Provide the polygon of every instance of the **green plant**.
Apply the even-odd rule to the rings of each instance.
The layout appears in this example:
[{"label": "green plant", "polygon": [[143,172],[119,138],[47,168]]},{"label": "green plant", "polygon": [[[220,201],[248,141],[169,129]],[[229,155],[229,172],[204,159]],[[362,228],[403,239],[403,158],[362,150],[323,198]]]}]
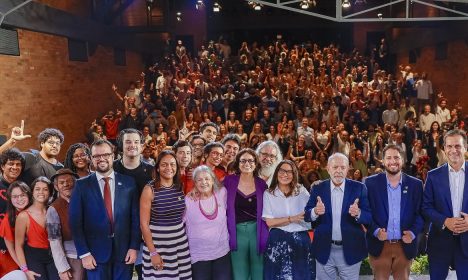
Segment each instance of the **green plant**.
[{"label": "green plant", "polygon": [[428,274],[429,268],[428,259],[427,255],[422,255],[420,256],[415,258],[411,266],[411,272],[415,274]]},{"label": "green plant", "polygon": [[372,270],[369,263],[368,258],[367,258],[363,260],[360,269],[360,275],[373,275]]}]

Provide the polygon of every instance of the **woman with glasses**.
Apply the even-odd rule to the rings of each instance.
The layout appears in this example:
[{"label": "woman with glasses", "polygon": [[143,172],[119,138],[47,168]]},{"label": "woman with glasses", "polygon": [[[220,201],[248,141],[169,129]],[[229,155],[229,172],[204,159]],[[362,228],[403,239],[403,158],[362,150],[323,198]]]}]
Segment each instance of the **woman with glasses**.
[{"label": "woman with glasses", "polygon": [[265,257],[264,279],[315,279],[314,267],[315,265],[310,249],[311,242],[308,233],[309,226],[304,221],[304,209],[309,199],[309,193],[303,186],[298,183],[298,171],[294,163],[289,160],[283,160],[278,165],[274,173],[272,182],[268,189],[264,192],[263,199],[263,218],[270,229]]},{"label": "woman with glasses", "polygon": [[155,180],[147,184],[142,193],[140,200],[140,225],[144,241],[143,252],[143,278],[148,280],[153,279],[192,279],[191,270],[191,262],[188,243],[183,216],[186,209],[178,165],[176,155],[171,150],[163,150],[158,156],[155,167]]},{"label": "woman with glasses", "polygon": [[7,211],[0,224],[0,239],[3,239],[8,250],[5,254],[0,253],[0,278],[3,279],[16,279],[14,280],[26,279],[26,275],[18,269],[19,269],[20,264],[17,257],[15,247],[15,225],[17,216],[20,212],[29,207],[32,201],[32,193],[29,187],[24,182],[16,181],[9,186],[6,193],[7,201]]},{"label": "woman with glasses", "polygon": [[263,200],[263,193],[267,187],[265,181],[258,176],[259,163],[255,152],[251,149],[243,149],[237,154],[234,165],[235,174],[227,176],[223,183],[227,191],[227,220],[233,272],[233,277],[235,280],[256,279],[263,279],[263,254],[265,250],[268,236],[268,229],[266,224],[262,218]]},{"label": "woman with glasses", "polygon": [[64,163],[64,167],[70,169],[77,174],[80,178],[86,176],[90,174],[90,157],[91,153],[88,147],[81,143],[75,143],[69,147],[66,154],[66,158]]},{"label": "woman with glasses", "polygon": [[20,269],[27,275],[28,280],[58,280],[59,276],[53,260],[48,239],[48,235],[45,227],[47,206],[49,199],[52,195],[53,190],[51,182],[48,178],[41,176],[34,180],[31,185],[32,193],[32,205],[25,210],[19,213],[15,224],[15,248],[18,260],[20,265]]},{"label": "woman with glasses", "polygon": [[203,151],[204,151],[204,156],[205,160],[204,164],[210,168],[213,172],[218,180],[222,182],[227,174],[227,173],[224,169],[221,164],[224,156],[224,145],[218,142],[213,142],[206,144]]},{"label": "woman with glasses", "polygon": [[185,197],[186,211],[184,220],[186,224],[192,264],[192,276],[194,280],[200,279],[213,280],[232,280],[231,262],[226,213],[226,188],[222,187],[210,168],[206,166],[199,166],[193,172],[193,179],[196,187]]}]

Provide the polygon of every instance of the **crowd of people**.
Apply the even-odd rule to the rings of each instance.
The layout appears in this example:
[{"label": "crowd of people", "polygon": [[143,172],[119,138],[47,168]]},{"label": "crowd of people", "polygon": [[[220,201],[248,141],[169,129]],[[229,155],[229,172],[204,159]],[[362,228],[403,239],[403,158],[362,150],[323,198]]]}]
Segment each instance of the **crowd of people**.
[{"label": "crowd of people", "polygon": [[401,67],[395,75],[380,67],[383,58],[364,57],[357,50],[347,55],[333,45],[322,48],[312,44],[289,46],[280,40],[267,46],[242,44],[237,57],[230,56],[230,46],[223,40],[203,48],[193,57],[179,40],[174,53],[148,69],[122,94],[114,84],[111,89],[122,102],[122,107],[111,111],[91,124],[87,142],[69,146],[63,164],[58,158],[65,137],[59,129],[47,128],[38,135],[40,149],[22,152],[12,146],[26,138],[23,125],[13,128],[10,139],[0,147],[1,184],[0,217],[0,279],[131,279],[134,269],[140,279],[358,279],[361,263],[368,255],[375,279],[408,279],[411,262],[427,241],[431,279],[445,279],[450,266],[460,279],[468,279],[466,232],[468,228],[468,193],[464,192],[466,137],[461,109],[457,104],[450,111],[442,94],[435,94],[427,75],[414,73],[409,66]]}]

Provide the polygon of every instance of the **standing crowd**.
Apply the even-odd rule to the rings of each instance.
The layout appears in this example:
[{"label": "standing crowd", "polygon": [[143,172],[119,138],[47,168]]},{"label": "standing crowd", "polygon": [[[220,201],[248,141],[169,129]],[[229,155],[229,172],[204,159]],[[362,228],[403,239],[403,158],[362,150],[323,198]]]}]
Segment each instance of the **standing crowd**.
[{"label": "standing crowd", "polygon": [[193,58],[179,40],[174,54],[168,54],[160,64],[152,66],[122,95],[114,84],[111,88],[123,103],[122,110],[111,111],[91,125],[88,144],[76,143],[68,148],[63,164],[57,159],[65,138],[59,129],[47,128],[38,135],[40,150],[22,152],[12,146],[31,136],[23,134],[24,126],[13,128],[11,138],[0,147],[1,184],[0,189],[0,279],[131,279],[134,269],[140,279],[358,279],[361,262],[368,257],[375,279],[409,279],[411,262],[419,253],[428,252],[431,279],[446,279],[449,269],[455,269],[458,279],[468,279],[468,190],[465,172],[466,134],[460,108],[449,110],[442,94],[435,95],[425,73],[420,76],[408,67],[401,67],[396,77],[379,68],[382,58],[363,57],[356,51],[344,55],[333,45],[323,48],[309,44],[290,48],[280,40],[265,47],[243,43],[237,58],[230,57],[230,46],[224,40],[203,49]]}]

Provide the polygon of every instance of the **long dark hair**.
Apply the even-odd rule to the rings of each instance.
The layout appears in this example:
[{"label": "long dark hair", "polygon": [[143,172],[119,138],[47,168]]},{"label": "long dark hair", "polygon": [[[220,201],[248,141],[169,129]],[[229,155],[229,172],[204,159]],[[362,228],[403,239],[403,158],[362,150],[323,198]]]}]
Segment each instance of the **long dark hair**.
[{"label": "long dark hair", "polygon": [[90,150],[85,144],[81,143],[74,143],[76,144],[72,144],[67,151],[66,156],[66,158],[64,162],[64,167],[67,168],[71,169],[72,171],[76,173],[77,171],[75,164],[73,162],[73,156],[75,151],[80,148],[84,150],[84,152],[88,155],[89,159],[88,164],[88,170],[89,168],[89,164],[91,160],[91,154]]},{"label": "long dark hair", "polygon": [[28,204],[23,208],[26,209],[32,204],[33,200],[32,192],[29,186],[25,183],[21,181],[16,181],[12,183],[11,183],[8,189],[7,190],[7,207],[6,212],[8,215],[8,221],[11,228],[15,227],[16,218],[17,214],[17,209],[13,206],[12,199],[12,192],[15,188],[19,188],[22,192],[26,194],[28,198]]},{"label": "long dark hair", "polygon": [[180,176],[180,171],[176,156],[174,152],[170,150],[162,150],[159,154],[156,160],[154,170],[154,176],[155,178],[154,183],[155,189],[159,189],[161,187],[161,183],[160,172],[158,171],[160,163],[163,158],[164,157],[168,155],[172,156],[175,160],[176,164],[176,173],[173,179],[173,185],[174,183],[175,187],[177,190],[181,190],[182,186]]},{"label": "long dark hair", "polygon": [[299,179],[298,170],[295,163],[289,160],[282,160],[277,166],[273,175],[271,183],[269,187],[268,186],[268,191],[273,194],[278,185],[278,174],[281,167],[285,164],[287,164],[291,166],[293,174],[293,177],[291,182],[289,185],[289,189],[288,193],[285,194],[286,197],[293,195],[295,196],[299,194]]}]

